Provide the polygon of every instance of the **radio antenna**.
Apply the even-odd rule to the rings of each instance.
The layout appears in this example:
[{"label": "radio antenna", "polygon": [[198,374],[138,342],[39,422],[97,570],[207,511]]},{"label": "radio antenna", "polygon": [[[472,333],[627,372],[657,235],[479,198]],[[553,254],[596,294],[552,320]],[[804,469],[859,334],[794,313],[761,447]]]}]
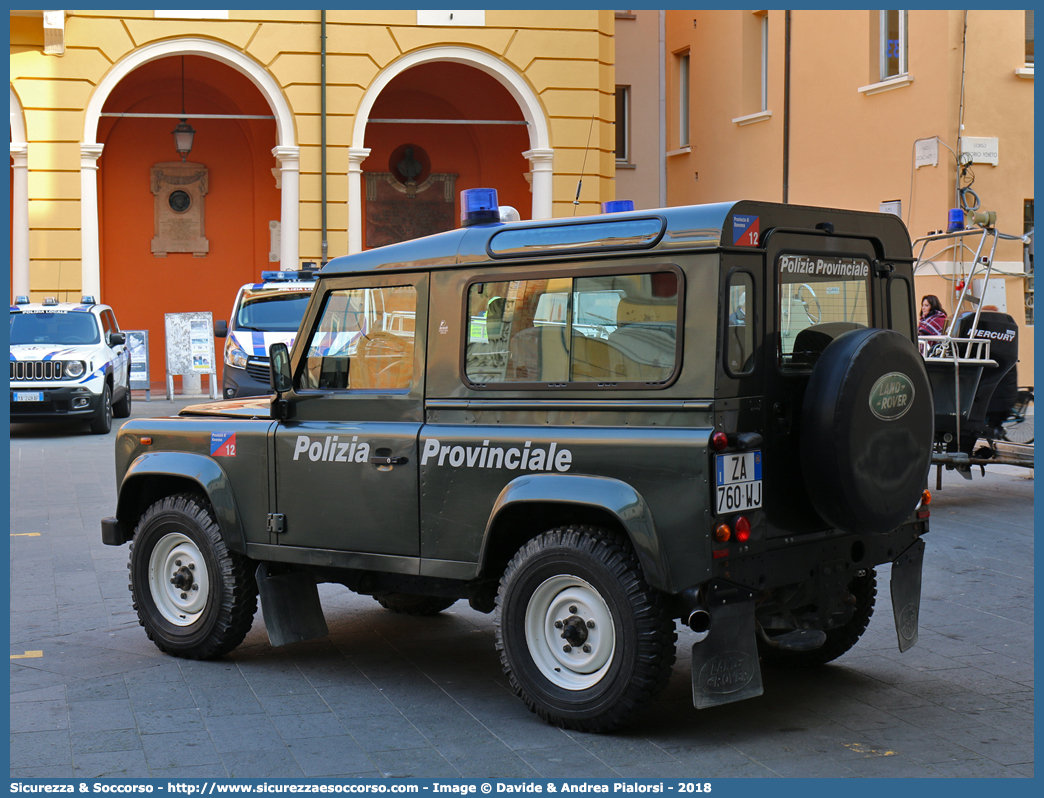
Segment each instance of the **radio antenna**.
[{"label": "radio antenna", "polygon": [[580,175],[573,204],[574,204],[573,216],[575,217],[576,210],[579,205],[579,201],[582,185],[582,181],[586,165],[586,159],[589,150],[591,135],[593,131],[594,115],[592,115],[587,144],[585,151]]}]

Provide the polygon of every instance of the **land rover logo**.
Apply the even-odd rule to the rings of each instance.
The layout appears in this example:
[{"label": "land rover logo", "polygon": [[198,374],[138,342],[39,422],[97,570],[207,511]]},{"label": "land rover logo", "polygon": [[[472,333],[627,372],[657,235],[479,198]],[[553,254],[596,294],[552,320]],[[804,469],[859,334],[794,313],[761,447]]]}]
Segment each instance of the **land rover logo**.
[{"label": "land rover logo", "polygon": [[753,661],[744,653],[739,651],[731,651],[714,656],[704,664],[699,675],[699,684],[707,693],[728,694],[736,692],[747,686],[754,676],[755,672]]},{"label": "land rover logo", "polygon": [[912,406],[915,394],[914,386],[911,381],[906,375],[899,372],[891,372],[878,379],[870,392],[869,399],[870,409],[877,418],[887,421],[896,420],[905,414]]}]

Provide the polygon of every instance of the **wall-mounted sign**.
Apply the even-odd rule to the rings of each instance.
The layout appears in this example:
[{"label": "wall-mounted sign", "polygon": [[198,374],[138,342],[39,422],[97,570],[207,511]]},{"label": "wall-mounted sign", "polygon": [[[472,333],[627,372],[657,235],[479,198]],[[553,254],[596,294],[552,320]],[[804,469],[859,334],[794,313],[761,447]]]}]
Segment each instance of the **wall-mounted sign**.
[{"label": "wall-mounted sign", "polygon": [[939,147],[937,138],[933,137],[928,139],[919,140],[915,142],[915,167],[920,168],[926,166],[937,166]]},{"label": "wall-mounted sign", "polygon": [[961,138],[961,154],[968,153],[972,156],[972,163],[981,163],[999,165],[999,137],[968,137]]}]

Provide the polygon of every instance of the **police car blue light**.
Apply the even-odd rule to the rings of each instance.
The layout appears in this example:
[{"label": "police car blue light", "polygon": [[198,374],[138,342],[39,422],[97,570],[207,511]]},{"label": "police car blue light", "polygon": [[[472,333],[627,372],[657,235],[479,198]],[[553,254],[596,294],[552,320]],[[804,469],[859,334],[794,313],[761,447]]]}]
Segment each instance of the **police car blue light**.
[{"label": "police car blue light", "polygon": [[477,224],[484,224],[501,221],[496,189],[490,188],[476,188],[462,191],[460,196],[461,206],[461,225],[465,227]]},{"label": "police car blue light", "polygon": [[634,211],[634,200],[624,199],[622,200],[614,200],[601,203],[601,209],[602,213],[613,213],[630,211]]}]

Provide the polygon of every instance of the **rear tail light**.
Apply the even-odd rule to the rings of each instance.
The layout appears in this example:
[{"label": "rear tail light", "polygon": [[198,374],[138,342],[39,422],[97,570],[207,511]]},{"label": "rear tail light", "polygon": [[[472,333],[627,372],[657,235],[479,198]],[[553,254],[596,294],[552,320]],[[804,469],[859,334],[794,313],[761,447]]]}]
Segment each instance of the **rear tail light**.
[{"label": "rear tail light", "polygon": [[735,522],[736,540],[742,543],[750,539],[751,527],[749,519],[744,516],[739,516]]},{"label": "rear tail light", "polygon": [[711,444],[716,451],[722,451],[727,448],[728,444],[727,434],[722,431],[719,431],[714,433],[711,439]]},{"label": "rear tail light", "polygon": [[932,496],[929,490],[925,489],[922,494],[921,502],[922,506],[926,506],[930,504],[932,500]]},{"label": "rear tail light", "polygon": [[714,532],[715,541],[721,543],[728,542],[731,537],[731,530],[728,524],[723,523],[718,525]]}]

